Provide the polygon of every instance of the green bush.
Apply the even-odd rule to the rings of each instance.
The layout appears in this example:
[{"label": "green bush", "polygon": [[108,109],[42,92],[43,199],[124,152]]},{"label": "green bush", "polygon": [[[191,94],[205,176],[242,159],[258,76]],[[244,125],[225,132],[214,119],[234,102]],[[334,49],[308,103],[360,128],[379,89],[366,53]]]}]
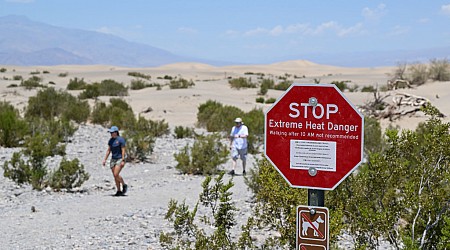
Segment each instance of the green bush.
[{"label": "green bush", "polygon": [[257,103],[264,103],[265,100],[264,97],[257,97],[256,100]]},{"label": "green bush", "polygon": [[11,84],[6,87],[8,88],[14,88],[19,86],[16,84]]},{"label": "green bush", "polygon": [[25,117],[38,117],[50,120],[56,117],[61,117],[64,119],[72,120],[78,122],[86,122],[90,114],[90,109],[89,104],[85,101],[78,100],[78,99],[67,92],[61,90],[57,91],[53,88],[46,88],[46,89],[39,91],[36,96],[29,98],[28,103],[25,114]]},{"label": "green bush", "polygon": [[237,117],[241,117],[249,129],[249,135],[248,139],[249,147],[249,152],[256,152],[262,142],[264,125],[264,114],[262,110],[258,109],[254,109],[247,113],[244,112],[238,108],[233,106],[224,106],[216,101],[208,100],[207,102],[199,106],[197,116],[197,126],[204,127],[210,132],[223,132],[229,134],[234,123],[234,119]]},{"label": "green bush", "polygon": [[180,126],[176,126],[174,129],[175,138],[179,139],[184,138],[191,138],[195,136],[195,133],[193,128],[186,127]]},{"label": "green bush", "polygon": [[133,161],[140,161],[142,162],[147,161],[148,157],[153,151],[155,141],[157,137],[168,134],[170,132],[168,124],[164,120],[160,121],[156,121],[148,120],[143,117],[139,116],[137,120],[133,123],[129,127],[124,134],[124,137],[127,138],[127,142],[128,160]]},{"label": "green bush", "polygon": [[229,85],[230,83],[231,88],[237,89],[246,88],[256,88],[256,84],[251,82],[251,79],[249,78],[240,77],[238,78],[229,80]]},{"label": "green bush", "polygon": [[288,89],[293,83],[294,82],[290,81],[286,80],[287,81],[283,81],[275,85],[274,88],[276,90],[280,90],[284,91]]},{"label": "green bush", "polygon": [[7,69],[5,68],[0,68],[0,73],[3,73],[7,71]]},{"label": "green bush", "polygon": [[361,90],[361,92],[370,92],[372,93],[376,91],[376,88],[371,85],[367,86],[364,86]]},{"label": "green bush", "polygon": [[206,128],[208,132],[220,132],[225,131],[228,133],[232,126],[233,122],[236,117],[242,117],[244,114],[244,112],[238,108],[233,106],[225,106],[215,101],[209,100],[205,103],[200,105],[198,109],[197,117],[198,123],[197,121],[198,126]]},{"label": "green bush", "polygon": [[124,101],[120,99],[116,98],[112,98],[109,100],[111,104],[107,105],[102,102],[96,102],[94,106],[93,110],[91,114],[91,119],[92,123],[97,124],[104,126],[110,126],[112,123],[122,129],[126,129],[132,127],[136,121],[134,114],[131,107]]},{"label": "green bush", "polygon": [[137,72],[128,72],[128,75],[131,76],[132,76],[145,79],[148,80],[152,79],[151,78],[151,76],[143,73]]},{"label": "green bush", "polygon": [[266,105],[267,104],[271,104],[276,102],[276,98],[269,98],[265,100]]},{"label": "green bush", "polygon": [[66,189],[71,189],[76,187],[80,187],[83,183],[89,179],[89,174],[84,170],[84,166],[80,163],[78,159],[73,159],[75,160],[70,161],[65,158],[63,158],[58,169],[51,174],[49,183],[50,187],[51,187],[57,190]]},{"label": "green bush", "polygon": [[170,89],[177,89],[188,88],[196,85],[194,83],[192,80],[189,81],[185,79],[181,78],[177,80],[171,80],[169,84]]},{"label": "green bush", "polygon": [[[174,232],[162,232],[160,235],[160,244],[165,249],[209,249],[213,250],[230,249],[256,249],[250,236],[250,230],[252,223],[252,219],[249,219],[247,225],[243,226],[240,237],[233,241],[234,237],[231,234],[230,230],[236,225],[235,214],[238,210],[235,206],[232,200],[232,194],[231,189],[234,185],[231,179],[227,184],[223,184],[223,173],[215,178],[215,184],[211,184],[212,177],[208,176],[202,184],[203,190],[195,207],[190,211],[188,206],[184,202],[180,204],[176,201],[171,199],[168,205],[168,210],[164,218],[173,223]],[[203,209],[200,211],[206,211],[207,214],[198,219],[195,218],[200,205]],[[203,227],[212,228],[213,232],[205,233],[204,229],[197,222],[203,223]]]},{"label": "green bush", "polygon": [[84,80],[83,78],[79,79],[76,76],[74,79],[70,79],[69,82],[69,84],[67,86],[67,90],[82,90],[86,88],[87,84]]},{"label": "green bush", "polygon": [[139,79],[134,79],[131,82],[131,86],[129,87],[133,90],[138,90],[143,89],[148,87],[152,87],[155,85],[151,84],[150,84],[143,80]]},{"label": "green bush", "polygon": [[59,73],[58,76],[61,77],[67,77],[69,73],[67,72],[63,72],[65,73]]},{"label": "green bush", "polygon": [[84,91],[79,94],[79,99],[95,99],[100,96],[100,92],[99,85],[97,84],[90,84],[85,86]]},{"label": "green bush", "polygon": [[223,144],[220,140],[220,136],[216,134],[211,135],[203,136],[198,137],[194,143],[192,147],[185,146],[181,152],[174,154],[175,160],[179,163],[175,166],[181,173],[194,174],[200,174],[207,175],[214,174],[218,172],[218,166],[226,162],[229,152],[226,145]]},{"label": "green bush", "polygon": [[344,92],[347,88],[348,90],[347,81],[334,81],[330,83],[336,85],[339,89],[339,90],[343,92]]},{"label": "green bush", "polygon": [[20,184],[28,183],[31,178],[31,169],[29,165],[25,163],[25,161],[21,158],[22,154],[17,152],[15,152],[12,157],[10,161],[6,161],[3,166],[4,173],[4,177],[8,178],[14,181],[15,183]]},{"label": "green bush", "polygon": [[12,105],[6,102],[0,102],[0,146],[7,147],[15,147],[19,146],[24,139],[24,137],[27,133],[28,127],[26,122],[19,116],[19,111],[15,109]]},{"label": "green bush", "polygon": [[261,84],[260,87],[260,91],[257,93],[260,95],[266,95],[268,91],[268,89],[273,89],[275,85],[273,80],[269,79],[263,79]]},{"label": "green bush", "polygon": [[41,83],[42,79],[40,77],[36,76],[33,76],[26,80],[22,80],[20,86],[25,87],[25,89],[32,89],[37,87],[41,87],[42,86]]},{"label": "green bush", "polygon": [[13,80],[17,80],[15,81],[19,80],[23,80],[23,77],[20,75],[14,75],[13,78]]},{"label": "green bush", "polygon": [[152,154],[153,152],[155,142],[155,138],[153,135],[145,133],[144,131],[129,131],[124,135],[127,139],[127,161],[136,162],[148,162],[148,156]]},{"label": "green bush", "polygon": [[96,98],[99,96],[124,96],[128,95],[128,89],[121,83],[116,82],[115,80],[107,79],[108,80],[104,80],[99,83],[88,84],[83,92],[81,93],[80,94],[79,98],[82,99],[92,98]]}]

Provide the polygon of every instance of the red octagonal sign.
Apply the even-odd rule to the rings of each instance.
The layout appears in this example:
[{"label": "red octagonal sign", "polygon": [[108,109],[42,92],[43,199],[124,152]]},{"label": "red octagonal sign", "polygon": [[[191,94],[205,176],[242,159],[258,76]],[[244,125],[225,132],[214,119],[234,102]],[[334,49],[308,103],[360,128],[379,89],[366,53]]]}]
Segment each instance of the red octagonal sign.
[{"label": "red octagonal sign", "polygon": [[363,154],[364,119],[362,114],[352,105],[334,84],[292,84],[288,90],[279,98],[265,114],[265,154],[268,159],[292,187],[331,190],[335,189],[362,161]]}]

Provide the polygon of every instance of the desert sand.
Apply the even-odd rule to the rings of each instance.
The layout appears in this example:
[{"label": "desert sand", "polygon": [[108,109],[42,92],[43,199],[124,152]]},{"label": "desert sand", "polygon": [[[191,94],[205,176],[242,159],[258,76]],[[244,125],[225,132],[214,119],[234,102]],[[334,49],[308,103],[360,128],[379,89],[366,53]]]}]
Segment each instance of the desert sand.
[{"label": "desert sand", "polygon": [[[113,178],[108,169],[103,169],[100,164],[105,152],[108,135],[103,127],[89,124],[80,126],[67,148],[67,158],[78,158],[92,177],[76,192],[54,192],[48,189],[40,192],[32,190],[29,186],[19,186],[3,177],[3,171],[0,167],[0,242],[1,249],[159,249],[158,236],[161,231],[170,231],[170,225],[164,218],[168,201],[172,198],[180,202],[184,200],[192,207],[197,200],[204,177],[178,174],[173,154],[193,141],[189,139],[176,139],[171,135],[158,139],[151,163],[128,164],[122,173],[130,188],[128,197],[114,197]],[[9,102],[23,111],[29,97],[35,95],[38,90],[26,90],[20,87],[11,88],[7,86],[21,83],[10,79],[19,74],[25,79],[31,77],[30,72],[39,71],[45,85],[53,86],[58,89],[65,89],[71,78],[79,77],[90,83],[111,78],[128,86],[134,77],[128,76],[128,72],[138,72],[152,76],[150,82],[165,84],[167,80],[157,79],[166,75],[194,81],[195,86],[188,89],[170,89],[165,85],[160,91],[153,87],[140,90],[129,90],[129,96],[124,97],[136,113],[153,120],[166,120],[172,129],[176,126],[195,127],[198,106],[208,100],[214,100],[226,105],[236,106],[247,112],[255,108],[266,110],[272,105],[256,103],[258,89],[230,89],[227,77],[250,77],[256,82],[257,73],[264,73],[264,77],[276,80],[281,76],[289,75],[295,83],[312,83],[318,79],[322,84],[334,81],[350,81],[348,86],[381,86],[386,84],[395,67],[366,68],[346,68],[316,64],[306,61],[290,61],[267,65],[245,65],[218,67],[195,63],[181,63],[152,68],[127,68],[101,65],[93,66],[37,66],[31,67],[0,65],[6,72],[0,74],[0,100]],[[429,82],[413,89],[401,89],[396,92],[408,93],[425,97],[445,115],[444,121],[450,122],[450,82]],[[239,228],[251,214],[251,194],[245,185],[243,176],[235,176],[233,190],[235,202],[240,210],[237,214]],[[393,121],[381,120],[382,127],[393,125],[405,129],[413,129],[426,118],[420,111]],[[373,93],[353,92],[346,91],[345,95],[355,106],[362,106],[373,98]],[[0,165],[11,158],[12,153],[21,149],[0,148]],[[269,90],[266,98],[279,98],[283,91]],[[61,157],[54,157],[48,160],[49,166],[57,165]],[[252,167],[259,155],[250,155],[248,165]],[[348,248],[350,243],[344,240],[339,244],[344,248]],[[220,167],[225,170],[230,168],[230,161]],[[67,73],[67,77],[59,77],[59,73]],[[389,95],[397,91],[391,91],[382,94]],[[265,233],[254,237],[262,239]],[[100,97],[104,102],[110,97]],[[150,108],[151,112],[141,112]],[[71,91],[76,96],[78,91]],[[226,181],[232,177],[226,176]]]}]

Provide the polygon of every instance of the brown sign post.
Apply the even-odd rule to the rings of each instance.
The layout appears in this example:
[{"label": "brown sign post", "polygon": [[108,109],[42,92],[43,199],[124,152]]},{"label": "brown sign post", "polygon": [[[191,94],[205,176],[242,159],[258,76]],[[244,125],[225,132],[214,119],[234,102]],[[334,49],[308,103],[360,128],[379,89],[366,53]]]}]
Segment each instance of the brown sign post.
[{"label": "brown sign post", "polygon": [[306,206],[297,206],[297,248],[299,250],[325,250],[329,249],[329,217],[328,208],[324,207]]}]

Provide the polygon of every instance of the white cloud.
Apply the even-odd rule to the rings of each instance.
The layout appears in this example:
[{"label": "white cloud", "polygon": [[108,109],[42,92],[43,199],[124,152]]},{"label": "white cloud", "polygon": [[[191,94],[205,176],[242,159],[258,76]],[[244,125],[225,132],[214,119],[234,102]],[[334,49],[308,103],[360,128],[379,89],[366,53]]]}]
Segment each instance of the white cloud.
[{"label": "white cloud", "polygon": [[418,23],[429,23],[430,21],[430,19],[428,18],[420,18],[418,21]]},{"label": "white cloud", "polygon": [[441,11],[446,15],[450,15],[450,4],[445,5],[441,6]]},{"label": "white cloud", "polygon": [[[243,32],[243,36],[273,36],[294,35],[315,36],[324,34],[328,32],[332,32],[338,36],[342,37],[350,35],[363,33],[363,27],[362,23],[355,24],[354,26],[348,27],[343,27],[338,23],[334,21],[328,21],[330,22],[325,22],[315,27],[312,27],[308,24],[294,24],[286,26],[278,25],[272,28],[264,28],[260,27],[250,30]],[[233,35],[238,35],[238,32],[232,32],[228,31],[227,34],[228,36]]]},{"label": "white cloud", "polygon": [[386,5],[384,4],[380,4],[374,9],[370,9],[369,7],[365,7],[362,11],[362,15],[366,20],[373,21],[377,21],[381,19],[386,13]]}]

